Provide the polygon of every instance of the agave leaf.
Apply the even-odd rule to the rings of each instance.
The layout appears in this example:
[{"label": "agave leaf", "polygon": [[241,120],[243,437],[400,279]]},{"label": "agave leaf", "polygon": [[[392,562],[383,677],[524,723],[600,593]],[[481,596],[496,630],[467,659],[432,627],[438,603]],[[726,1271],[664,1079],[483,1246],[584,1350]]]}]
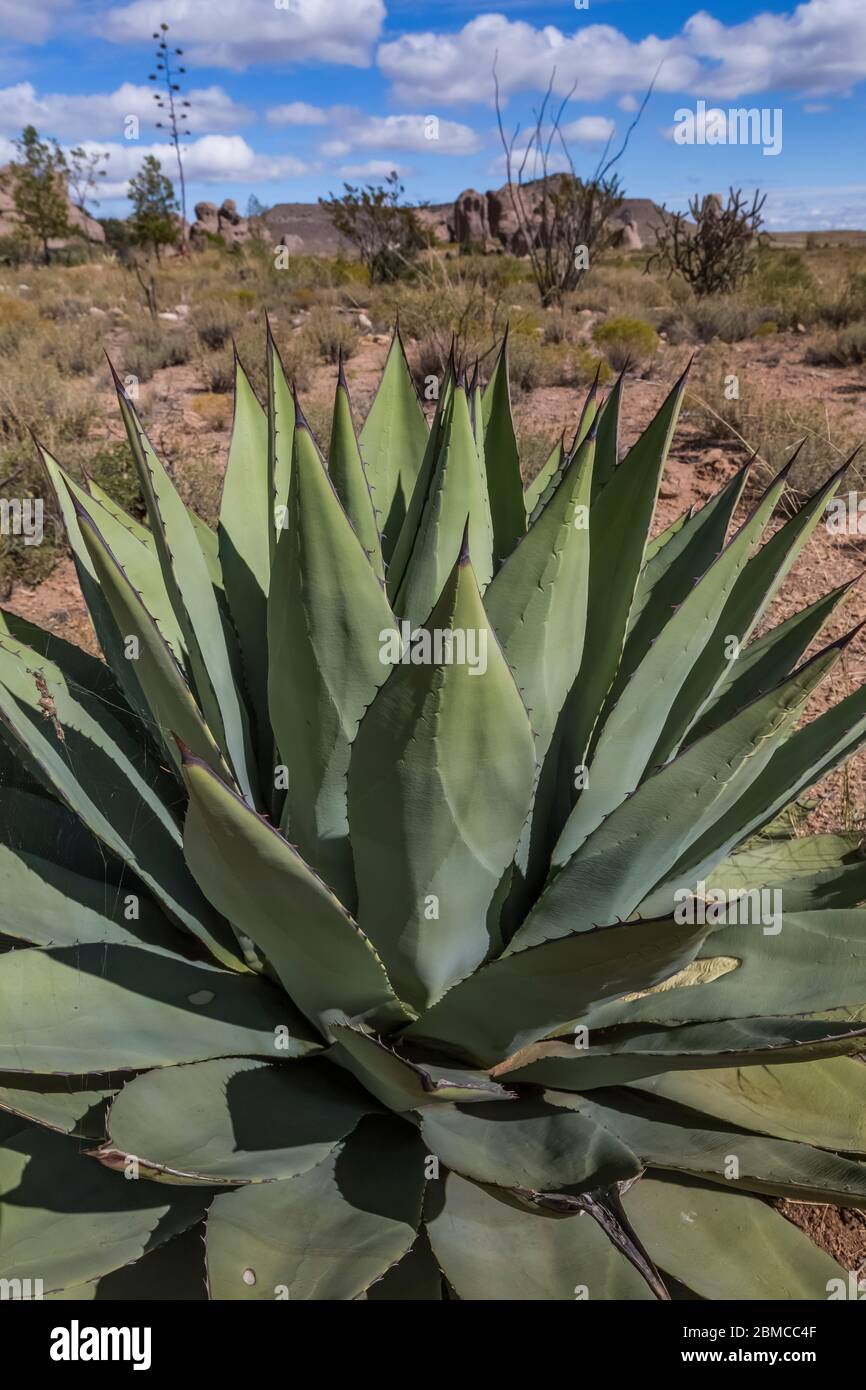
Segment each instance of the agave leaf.
[{"label": "agave leaf", "polygon": [[360,435],[360,449],[370,483],[382,536],[382,545],[385,562],[389,561],[405,518],[428,439],[427,425],[406,358],[402,340],[397,329],[394,336],[381,380]]},{"label": "agave leaf", "polygon": [[644,559],[644,569],[646,569],[668,542],[674,539],[688,522],[697,514],[698,509],[693,505],[681,513],[669,526],[647,541]]},{"label": "agave leaf", "polygon": [[533,480],[527,485],[524,495],[524,504],[527,516],[533,522],[543,509],[542,499],[553,491],[565,465],[566,456],[564,436],[557,443]]},{"label": "agave leaf", "polygon": [[580,667],[585,632],[589,560],[588,508],[594,452],[593,440],[583,442],[567,467],[547,507],[496,574],[485,595],[485,609],[524,696],[536,738],[537,758],[543,759],[550,744],[556,719]]},{"label": "agave leaf", "polygon": [[76,504],[80,531],[102,591],[128,648],[130,638],[135,638],[137,654],[133,662],[128,658],[147,706],[154,735],[169,752],[178,768],[180,761],[170,735],[174,733],[183,738],[229,782],[233,779],[169,645],[92,518]]},{"label": "agave leaf", "polygon": [[[121,884],[127,872],[122,860],[108,851],[88,830],[77,816],[51,795],[47,786],[30,791],[9,784],[0,776],[0,801],[4,810],[0,827],[0,843],[19,856],[26,855],[44,858],[57,867],[69,870],[80,876],[103,881],[107,894]],[[14,898],[6,904],[6,917],[12,922]]]},{"label": "agave leaf", "polygon": [[454,402],[455,366],[452,353],[443,379],[432,422],[404,520],[386,567],[389,599],[393,605],[403,580],[417,540],[433,478],[446,436]]},{"label": "agave leaf", "polygon": [[513,423],[508,375],[508,336],[506,331],[494,368],[482,397],[481,413],[483,454],[493,533],[494,569],[509,556],[526,528],[526,514],[517,445]]},{"label": "agave leaf", "polygon": [[753,922],[716,928],[702,954],[739,960],[738,968],[709,981],[669,990],[599,1008],[588,1021],[592,1027],[608,1027],[614,1024],[666,1024],[744,1018],[776,1014],[807,1015],[835,1009],[850,1011],[852,1018],[863,1006],[863,973],[866,956],[866,908],[783,914],[780,931],[771,923],[766,929]]},{"label": "agave leaf", "polygon": [[591,1100],[562,1096],[559,1103],[578,1110],[588,1128],[595,1124],[628,1148],[648,1168],[682,1172],[726,1186],[798,1200],[834,1202],[843,1206],[866,1207],[866,1165],[796,1142],[735,1131],[702,1115],[658,1096],[623,1090],[615,1092],[596,1092]]},{"label": "agave leaf", "polygon": [[555,1031],[593,1005],[632,991],[648,988],[687,964],[699,947],[707,928],[676,924],[672,920],[631,922],[590,932],[581,932],[514,953],[514,941],[508,952],[450,990],[437,1004],[406,1030],[405,1037],[456,1050],[488,1068],[522,1048]]},{"label": "agave leaf", "polygon": [[222,620],[207,563],[186,509],[144,431],[140,421],[118,378],[114,377],[122,415],[133,454],[166,587],[182,635],[197,698],[217,744],[224,750],[243,793],[253,799],[254,774],[247,715],[233,677],[233,658],[229,648],[230,633]]},{"label": "agave leaf", "polygon": [[758,1198],[685,1178],[671,1179],[652,1176],[637,1182],[622,1199],[628,1218],[657,1265],[702,1298],[714,1300],[826,1300],[829,1280],[848,1277],[843,1269],[813,1243],[811,1239]]},{"label": "agave leaf", "polygon": [[[0,1118],[0,1265],[5,1279],[39,1279],[48,1294],[71,1284],[94,1279],[130,1262],[162,1242],[202,1220],[204,1205],[199,1194],[128,1181],[119,1175],[109,1173],[62,1136],[9,1117]],[[58,1240],[58,1223],[64,1234]]]},{"label": "agave leaf", "polygon": [[268,715],[267,626],[267,599],[270,582],[270,549],[275,526],[268,458],[268,421],[239,359],[235,354],[235,383],[233,428],[223,488],[218,534],[218,553],[228,609],[239,644],[245,681],[260,738],[267,743],[263,756],[270,760],[270,735]]},{"label": "agave leaf", "polygon": [[[704,713],[707,701],[729,672],[729,644],[732,637],[743,647],[824,514],[827,502],[835,492],[846,463],[825,485],[760,548],[741,572],[728,597],[717,623],[675,701],[651,759],[653,763],[664,761],[680,745],[694,722]],[[796,453],[768,489],[768,494],[776,494],[797,458]]]},{"label": "agave leaf", "polygon": [[308,1019],[326,1033],[334,1010],[386,1027],[409,1016],[394,994],[384,968],[373,947],[337,899],[280,834],[227,787],[200,761],[190,756],[184,760],[184,778],[190,798],[184,832],[184,849],[189,868],[207,897],[263,952],[283,985]]},{"label": "agave leaf", "polygon": [[[603,721],[590,764],[589,781],[572,812],[554,853],[555,863],[565,862],[592,831],[634,791],[655,757],[654,749],[678,696],[702,657],[704,647],[717,628],[721,613],[784,489],[784,480],[769,489],[759,505],[670,616],[651,637],[648,631],[631,635],[636,648],[631,658],[639,664],[625,671],[629,642],[612,689],[610,711]],[[627,678],[619,684],[624,671]]]},{"label": "agave leaf", "polygon": [[103,878],[87,877],[56,863],[53,859],[0,844],[0,930],[6,936],[38,946],[63,945],[101,941],[168,948],[177,948],[178,940],[165,918],[148,897],[137,891],[137,885],[113,885]]},{"label": "agave leaf", "polygon": [[331,1055],[357,1078],[366,1089],[386,1106],[398,1113],[435,1104],[459,1101],[477,1103],[511,1098],[513,1094],[481,1072],[428,1062],[418,1062],[397,1053],[376,1038],[345,1022],[331,1025],[336,1045]]},{"label": "agave leaf", "polygon": [[592,504],[590,515],[590,560],[588,617],[581,670],[561,714],[559,731],[550,754],[560,771],[552,827],[554,836],[566,819],[574,800],[574,769],[584,763],[596,721],[621,661],[629,618],[656,502],[657,492],[685,389],[685,376],[674,387],[662,407]]},{"label": "agave leaf", "polygon": [[[641,909],[650,912],[670,898],[671,884],[679,886],[707,875],[733,849],[768,824],[805,789],[815,784],[854,753],[866,738],[866,689],[865,685],[788,737],[763,765],[739,798],[694,839],[665,878],[641,904]],[[692,747],[700,748],[717,735],[711,733]],[[860,628],[850,632],[840,645],[847,644]]]},{"label": "agave leaf", "polygon": [[442,1275],[431,1249],[426,1231],[422,1230],[411,1249],[397,1264],[392,1267],[360,1297],[370,1301],[393,1301],[400,1300],[423,1301],[442,1301]]},{"label": "agave leaf", "polygon": [[0,1075],[0,1109],[60,1133],[89,1138],[100,1138],[104,1131],[104,1116],[107,1101],[116,1094],[117,1087],[89,1078],[66,1076],[43,1076],[8,1073]]},{"label": "agave leaf", "polygon": [[835,589],[772,629],[762,637],[749,643],[734,661],[728,662],[728,670],[704,705],[703,712],[689,729],[689,742],[721,724],[745,703],[752,692],[771,688],[794,668],[828,620],[846,599],[852,588],[859,580],[859,576]]},{"label": "agave leaf", "polygon": [[805,1064],[780,1064],[773,1061],[771,1066],[728,1066],[692,1073],[685,1071],[638,1082],[638,1089],[710,1116],[723,1123],[830,1150],[866,1154],[866,1067],[860,1057],[839,1056],[813,1060]]},{"label": "agave leaf", "polygon": [[87,1283],[71,1285],[44,1296],[57,1301],[128,1301],[137,1303],[152,1301],[206,1301],[207,1295],[204,1262],[203,1226],[199,1223],[178,1235],[173,1236],[130,1265],[126,1265]]},{"label": "agave leaf", "polygon": [[375,513],[373,498],[361,454],[353,418],[350,398],[341,358],[335,399],[330,443],[328,469],[335,491],[380,583],[384,586],[385,576],[381,537]]},{"label": "agave leaf", "polygon": [[129,1156],[134,1155],[151,1176],[213,1185],[286,1179],[302,1174],[323,1160],[370,1109],[369,1099],[335,1070],[314,1061],[298,1060],[278,1066],[258,1060],[234,1057],[156,1070],[129,1081],[111,1105],[107,1123],[108,1139],[97,1155],[108,1166],[123,1169]]},{"label": "agave leaf", "polygon": [[0,1070],[80,1074],[162,1066],[235,1054],[272,1057],[286,1043],[279,1057],[301,1056],[317,1048],[308,1029],[289,1002],[264,983],[161,952],[110,943],[94,943],[62,948],[17,950],[7,955],[0,976],[0,999],[7,1028],[0,1045]]},{"label": "agave leaf", "polygon": [[72,495],[66,485],[59,466],[49,453],[40,447],[40,452],[58,507],[72,554],[81,591],[102,652],[131,709],[135,710],[146,725],[151,718],[138,682],[125,655],[124,641],[102,589],[79,527]]},{"label": "agave leaf", "polygon": [[[241,969],[229,928],[215,917],[191,880],[181,852],[181,834],[170,809],[178,795],[154,758],[115,717],[99,693],[108,679],[90,686],[76,679],[83,663],[94,659],[58,643],[58,665],[10,636],[0,637],[0,724],[23,760],[105,846],[119,856],[142,880],[172,918],[200,940],[221,962]],[[37,674],[53,702],[54,720],[45,720]]]},{"label": "agave leaf", "polygon": [[590,1104],[572,1103],[565,1109],[553,1095],[544,1094],[484,1105],[446,1105],[426,1110],[421,1117],[421,1133],[426,1145],[450,1170],[477,1181],[502,1187],[554,1192],[567,1188],[573,1192],[606,1187],[639,1175],[643,1169],[633,1150],[600,1120]]},{"label": "agave leaf", "polygon": [[362,714],[389,672],[389,660],[382,658],[382,645],[395,626],[384,591],[340,502],[304,419],[298,412],[289,507],[290,524],[278,543],[269,609],[270,676],[269,691],[272,727],[289,780],[282,824],[304,857],[327,881],[347,907],[354,908],[356,896],[346,806],[346,781],[351,746]]},{"label": "agave leaf", "polygon": [[182,635],[167,592],[153,542],[145,544],[116,512],[102,504],[98,497],[90,495],[59,467],[58,474],[70,492],[79,517],[87,518],[102,538],[135,592],[140,602],[155,623],[181,669],[185,670],[187,658]]},{"label": "agave leaf", "polygon": [[[490,950],[486,911],[515,850],[530,800],[535,771],[534,745],[524,705],[485,616],[466,543],[423,630],[430,635],[432,664],[397,664],[362,721],[352,752],[348,796],[351,836],[359,894],[359,921],[379,949],[401,997],[421,1009],[477,966]],[[470,648],[437,658],[434,642],[442,632],[479,639],[474,656]],[[421,807],[423,834],[412,834]]]},{"label": "agave leaf", "polygon": [[590,437],[595,441],[597,428],[597,387],[598,375],[584,402],[572,445],[566,449],[564,436],[548,458],[537,477],[528,487],[525,496],[525,503],[529,520],[528,525],[530,529],[535,525],[559,486],[563,473],[580,449]]},{"label": "agave leaf", "polygon": [[484,591],[493,575],[493,536],[485,475],[478,455],[470,419],[465,384],[459,381],[454,388],[452,400],[443,417],[443,440],[426,495],[414,543],[394,605],[397,614],[415,625],[425,620],[439,599],[453,565],[453,557],[459,552],[468,514],[474,566],[480,590]]},{"label": "agave leaf", "polygon": [[628,634],[621,665],[608,701],[613,704],[677,606],[686,599],[694,586],[705,574],[723,549],[731,519],[741,497],[754,460],[750,459],[740,471],[701,508],[683,515],[663,545],[647,558],[639,578],[629,619]]},{"label": "agave leaf", "polygon": [[207,1262],[211,1296],[218,1300],[347,1300],[356,1298],[412,1247],[420,1221],[424,1184],[424,1153],[412,1128],[393,1118],[378,1116],[365,1119],[352,1136],[310,1171],[290,1180],[249,1185],[235,1192],[218,1195],[211,1206],[207,1231]]},{"label": "agave leaf", "polygon": [[284,367],[271,331],[270,323],[266,318],[266,336],[268,455],[271,490],[271,509],[270,555],[272,565],[276,549],[278,530],[282,528],[286,518],[294,443],[295,415],[295,399],[290,385],[286,377]]},{"label": "agave leaf", "polygon": [[611,479],[619,465],[619,431],[622,397],[626,372],[623,369],[598,412],[598,434],[597,469],[593,481],[593,497],[603,490]]},{"label": "agave leaf", "polygon": [[577,1295],[594,1300],[652,1300],[653,1294],[636,1270],[614,1247],[597,1223],[585,1213],[562,1215],[538,1209],[533,1211],[506,1190],[481,1186],[449,1172],[441,1196],[432,1188],[427,1227],[435,1257],[460,1299],[475,1301],[573,1300]]},{"label": "agave leaf", "polygon": [[866,901],[866,859],[861,855],[859,835],[814,835],[782,841],[754,841],[744,849],[724,860],[713,869],[707,879],[708,889],[748,890],[759,884],[762,889],[780,889],[786,912],[797,912],[825,908],[842,908],[855,906]]},{"label": "agave leaf", "polygon": [[[666,875],[669,862],[682,846],[698,841],[706,825],[715,825],[736,800],[739,786],[756,777],[801,712],[816,685],[838,656],[838,648],[828,648],[775,690],[755,700],[719,730],[708,735],[644,781],[571,856],[550,883],[514,939],[527,946],[574,929],[577,921],[593,926],[631,915],[653,885]],[[568,850],[569,828],[567,823],[553,859],[560,864]]]},{"label": "agave leaf", "polygon": [[864,1047],[866,1025],[834,1024],[816,1020],[772,1017],[714,1021],[708,1024],[661,1027],[650,1024],[607,1029],[601,1039],[595,1034],[585,1035],[591,1046],[581,1047],[579,1033],[571,1040],[543,1040],[497,1067],[494,1073],[509,1082],[526,1081],[560,1090],[591,1091],[599,1087],[636,1083],[645,1077],[666,1078],[670,1073],[696,1073],[703,1069],[744,1067],[762,1071],[786,1063],[804,1063],[858,1052]]}]

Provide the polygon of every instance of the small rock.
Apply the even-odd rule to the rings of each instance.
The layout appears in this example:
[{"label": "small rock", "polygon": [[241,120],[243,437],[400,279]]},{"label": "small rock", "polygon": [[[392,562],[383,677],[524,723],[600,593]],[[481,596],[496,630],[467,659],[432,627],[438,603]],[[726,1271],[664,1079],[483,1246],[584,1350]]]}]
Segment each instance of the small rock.
[{"label": "small rock", "polygon": [[30,289],[29,285],[22,283],[18,285],[18,290],[26,292]]},{"label": "small rock", "polygon": [[672,499],[678,496],[679,490],[676,485],[668,481],[663,481],[659,489],[658,494],[661,499]]},{"label": "small rock", "polygon": [[305,319],[305,315],[300,314],[293,317],[291,321],[291,326],[297,328],[303,326]]},{"label": "small rock", "polygon": [[94,305],[95,306],[90,306],[88,311],[90,316],[97,318],[103,318],[107,317],[106,311],[99,307]]},{"label": "small rock", "polygon": [[190,314],[190,306],[187,304],[179,304],[174,307],[174,312],[178,317],[185,318]]},{"label": "small rock", "polygon": [[179,321],[179,316],[176,312],[170,311],[163,311],[158,314],[158,316],[161,320],[175,322]]},{"label": "small rock", "polygon": [[373,326],[371,319],[363,312],[359,313],[357,321],[359,328],[365,331],[371,330]]},{"label": "small rock", "polygon": [[796,325],[795,330],[798,334],[805,334],[807,331],[806,327],[801,323],[798,322]]}]

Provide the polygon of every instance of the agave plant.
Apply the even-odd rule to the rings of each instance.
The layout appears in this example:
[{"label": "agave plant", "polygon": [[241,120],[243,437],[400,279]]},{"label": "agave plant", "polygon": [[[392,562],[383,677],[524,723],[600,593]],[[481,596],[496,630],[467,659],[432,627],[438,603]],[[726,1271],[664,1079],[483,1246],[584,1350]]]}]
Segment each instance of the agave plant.
[{"label": "agave plant", "polygon": [[[684,390],[681,380],[621,462],[617,439],[622,380],[603,401],[591,390],[573,444],[561,444],[524,492],[509,403],[506,343],[485,388],[451,364],[429,429],[396,334],[379,389],[359,436],[341,371],[327,463],[320,454],[268,336],[266,409],[238,363],[234,424],[217,533],[186,508],[118,382],[119,401],[147,510],[146,526],[42,452],[105,662],[8,612],[1,614],[0,1277],[60,1298],[516,1299],[828,1298],[846,1273],[774,1207],[772,1198],[866,1205],[866,1070],[856,1054],[865,1047],[866,867],[853,836],[776,834],[780,812],[866,740],[866,688],[805,723],[800,716],[849,638],[807,654],[851,587],[843,585],[759,637],[754,631],[832,496],[838,475],[778,527],[785,469],[727,538],[750,468],[651,540],[658,487]],[[774,911],[736,914],[763,889]]]}]

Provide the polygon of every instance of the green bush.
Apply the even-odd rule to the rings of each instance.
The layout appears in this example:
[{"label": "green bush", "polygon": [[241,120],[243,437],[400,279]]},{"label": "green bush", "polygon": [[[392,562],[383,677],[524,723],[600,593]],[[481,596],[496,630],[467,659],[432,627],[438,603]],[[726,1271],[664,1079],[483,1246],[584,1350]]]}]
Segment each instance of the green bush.
[{"label": "green bush", "polygon": [[602,350],[611,366],[616,370],[622,370],[628,365],[641,366],[646,365],[656,353],[659,343],[658,333],[651,325],[640,319],[623,316],[619,316],[607,320],[596,327],[593,333],[593,339]]}]

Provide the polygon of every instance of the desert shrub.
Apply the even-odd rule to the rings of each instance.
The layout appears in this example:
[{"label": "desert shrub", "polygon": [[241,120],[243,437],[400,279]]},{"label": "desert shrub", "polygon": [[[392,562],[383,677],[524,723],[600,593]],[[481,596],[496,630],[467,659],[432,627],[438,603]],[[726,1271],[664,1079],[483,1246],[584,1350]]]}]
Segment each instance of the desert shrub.
[{"label": "desert shrub", "polygon": [[758,338],[773,336],[779,333],[779,326],[774,320],[765,320],[758,325],[754,330],[753,337]]},{"label": "desert shrub", "polygon": [[834,332],[820,335],[806,351],[806,361],[815,365],[840,367],[863,364],[866,360],[866,322],[854,322]]},{"label": "desert shrub", "polygon": [[740,293],[692,299],[686,304],[662,313],[658,319],[658,327],[672,343],[693,342],[709,343],[716,339],[728,342],[740,341],[753,336],[762,323],[767,322],[766,313]]},{"label": "desert shrub", "polygon": [[105,331],[102,323],[89,319],[76,325],[74,329],[65,328],[60,331],[56,331],[46,338],[45,353],[64,374],[76,376],[89,376],[98,371],[104,360]]},{"label": "desert shrub", "polygon": [[93,421],[96,405],[94,393],[81,382],[63,373],[54,361],[46,357],[42,337],[36,335],[23,339],[14,355],[5,358],[0,376],[0,445],[26,441],[29,449],[29,430],[38,428],[41,442],[50,448],[71,441],[78,442],[86,436]]},{"label": "desert shrub", "polygon": [[38,320],[38,316],[33,306],[24,301],[3,293],[0,297],[0,355],[7,355],[16,351],[23,338],[31,334]]},{"label": "desert shrub", "polygon": [[611,366],[616,370],[621,370],[628,364],[639,366],[647,364],[656,353],[659,343],[658,335],[651,325],[642,320],[625,316],[619,316],[607,320],[593,330],[593,339],[602,350]]},{"label": "desert shrub", "polygon": [[205,392],[210,395],[225,395],[234,389],[234,357],[230,350],[222,349],[216,352],[207,353],[200,359],[199,368]]},{"label": "desert shrub", "polygon": [[163,329],[154,324],[143,327],[123,348],[122,357],[124,371],[134,376],[141,382],[149,381],[156,371],[168,367],[182,365],[191,360],[192,346],[189,333],[184,329]]},{"label": "desert shrub", "polygon": [[357,349],[360,335],[354,324],[345,316],[333,309],[322,307],[315,307],[310,313],[303,327],[303,334],[316,354],[328,363],[337,363],[341,353],[344,358],[350,358]]},{"label": "desert shrub", "polygon": [[210,350],[219,350],[229,342],[233,333],[234,322],[225,304],[219,302],[205,304],[195,309],[190,317],[191,325],[201,343]]},{"label": "desert shrub", "polygon": [[214,429],[226,429],[232,417],[232,400],[231,393],[233,382],[223,391],[206,391],[194,396],[190,404],[192,410]]}]

